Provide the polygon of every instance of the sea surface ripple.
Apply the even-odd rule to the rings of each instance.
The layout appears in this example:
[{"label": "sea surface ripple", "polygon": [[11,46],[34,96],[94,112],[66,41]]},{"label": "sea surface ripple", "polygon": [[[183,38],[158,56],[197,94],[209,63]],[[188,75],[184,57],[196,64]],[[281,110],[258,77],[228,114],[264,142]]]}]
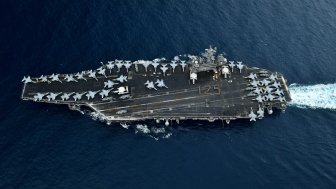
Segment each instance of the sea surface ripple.
[{"label": "sea surface ripple", "polygon": [[[79,113],[68,110],[66,106],[45,105],[20,100],[22,85],[21,80],[24,75],[36,75],[58,73],[69,73],[95,68],[103,61],[118,59],[136,60],[163,57],[171,58],[178,54],[197,54],[210,45],[217,46],[220,52],[225,52],[228,59],[241,60],[247,65],[265,68],[283,73],[290,84],[295,83],[305,86],[335,83],[336,64],[336,0],[307,1],[287,0],[199,0],[195,1],[181,0],[152,0],[148,1],[126,0],[83,0],[79,1],[13,0],[0,2],[0,61],[1,67],[0,94],[0,188],[13,189],[30,188],[218,188],[336,188],[336,143],[335,110],[319,108],[311,110],[308,98],[305,102],[306,108],[289,107],[284,114],[276,114],[251,124],[247,121],[235,121],[223,126],[221,122],[210,123],[186,121],[167,130],[170,136],[156,140],[157,136],[153,136],[130,129],[125,129],[118,124],[108,126]],[[306,88],[308,94],[312,93],[311,88]],[[140,131],[145,129],[143,125],[138,127]],[[336,102],[332,98],[329,104]]]}]

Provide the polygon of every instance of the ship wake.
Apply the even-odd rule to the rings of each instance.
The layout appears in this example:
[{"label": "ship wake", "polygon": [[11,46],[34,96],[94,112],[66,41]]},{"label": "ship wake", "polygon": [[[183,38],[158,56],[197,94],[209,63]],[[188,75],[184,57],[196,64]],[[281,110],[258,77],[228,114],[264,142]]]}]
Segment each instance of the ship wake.
[{"label": "ship wake", "polygon": [[163,139],[167,139],[171,137],[172,133],[169,128],[166,128],[158,126],[149,126],[145,124],[136,124],[135,127],[133,126],[134,131],[135,129],[135,134],[142,134],[146,136],[148,136],[156,140]]},{"label": "ship wake", "polygon": [[[124,122],[119,125],[125,129],[129,129],[134,130],[135,134],[139,134],[142,135],[147,136],[156,140],[163,139],[167,139],[171,137],[173,133],[172,134],[172,129],[171,127],[167,127],[160,125],[152,125],[142,124],[128,123]],[[102,122],[108,124],[106,125],[111,125],[111,124],[103,114],[95,112],[93,112],[89,110],[82,110],[82,109],[78,107],[74,107],[74,110],[76,110],[85,115],[86,115],[90,116],[93,120]]]},{"label": "ship wake", "polygon": [[332,83],[334,84],[322,84],[308,85],[292,84],[289,86],[289,90],[291,94],[292,99],[289,105],[301,108],[322,109],[327,109],[336,110],[336,83]]}]

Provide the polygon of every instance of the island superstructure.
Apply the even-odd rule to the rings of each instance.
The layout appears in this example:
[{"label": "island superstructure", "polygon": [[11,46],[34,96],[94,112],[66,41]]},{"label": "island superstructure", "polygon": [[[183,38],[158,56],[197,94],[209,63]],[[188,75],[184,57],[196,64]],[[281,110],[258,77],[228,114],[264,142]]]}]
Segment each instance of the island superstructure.
[{"label": "island superstructure", "polygon": [[249,67],[238,61],[228,61],[223,54],[216,54],[217,49],[210,47],[198,56],[190,55],[175,56],[170,62],[164,58],[155,59],[151,61],[145,60],[129,61],[119,60],[109,61],[94,70],[81,71],[73,74],[54,74],[35,77],[25,76],[22,80],[24,84],[21,99],[47,103],[68,105],[70,109],[75,110],[89,109],[97,118],[108,123],[156,119],[157,122],[164,121],[167,126],[173,120],[177,121],[189,119],[196,120],[225,120],[228,124],[231,120],[242,119],[248,119],[252,122],[262,118],[267,114],[272,114],[274,109],[285,110],[287,106],[287,102],[291,100],[287,85],[284,76],[280,73],[254,67]]}]

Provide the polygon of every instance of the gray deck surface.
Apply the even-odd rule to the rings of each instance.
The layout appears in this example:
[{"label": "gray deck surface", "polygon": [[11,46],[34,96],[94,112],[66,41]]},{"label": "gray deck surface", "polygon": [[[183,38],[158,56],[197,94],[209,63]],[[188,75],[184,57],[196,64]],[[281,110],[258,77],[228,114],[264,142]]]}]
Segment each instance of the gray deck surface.
[{"label": "gray deck surface", "polygon": [[[62,83],[55,81],[49,83],[43,82],[29,83],[25,84],[22,94],[23,100],[33,100],[34,95],[38,92],[41,93],[57,92],[67,93],[76,92],[80,93],[90,91],[98,91],[104,88],[104,82],[108,80],[112,80],[121,75],[128,75],[128,81],[114,86],[114,90],[121,86],[128,86],[131,97],[130,99],[120,99],[120,95],[111,92],[109,96],[102,99],[98,93],[94,99],[87,100],[85,94],[81,101],[75,101],[72,97],[67,101],[62,101],[59,94],[54,101],[49,101],[45,98],[41,101],[49,103],[86,105],[106,116],[127,117],[131,117],[139,119],[164,118],[171,119],[226,119],[247,118],[251,108],[256,111],[260,105],[257,101],[253,100],[256,97],[249,97],[245,96],[251,91],[246,90],[250,81],[244,77],[260,69],[244,67],[241,74],[237,67],[226,80],[223,75],[216,82],[212,77],[214,71],[207,71],[198,73],[198,79],[194,85],[189,78],[189,72],[188,68],[183,72],[181,66],[176,66],[174,73],[168,63],[168,70],[165,77],[159,68],[155,74],[154,68],[150,66],[146,72],[142,65],[138,65],[138,71],[133,64],[128,73],[125,68],[121,68],[120,73],[115,67],[110,74],[109,70],[106,71],[107,78],[97,74],[98,80],[86,77],[88,81],[80,80],[77,82],[70,82],[62,81]],[[168,88],[147,89],[144,84],[147,80],[156,82],[156,79],[163,79]],[[286,99],[290,98],[286,87],[286,83],[280,79],[281,74],[278,73],[278,80],[281,84],[285,94]],[[280,102],[272,102],[273,107],[280,107]],[[123,111],[127,113],[119,115],[117,111]],[[65,76],[60,76],[61,80]]]}]

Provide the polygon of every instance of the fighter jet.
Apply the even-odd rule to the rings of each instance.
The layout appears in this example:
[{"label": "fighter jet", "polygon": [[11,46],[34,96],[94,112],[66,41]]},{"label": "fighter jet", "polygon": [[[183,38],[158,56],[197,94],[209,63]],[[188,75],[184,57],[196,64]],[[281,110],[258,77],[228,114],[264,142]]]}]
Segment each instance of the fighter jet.
[{"label": "fighter jet", "polygon": [[162,88],[163,87],[168,88],[165,84],[163,79],[159,80],[161,79],[156,79],[158,80],[154,83],[158,85],[156,86]]},{"label": "fighter jet", "polygon": [[80,100],[81,100],[82,97],[86,92],[82,93],[76,93],[73,97],[75,101]]},{"label": "fighter jet", "polygon": [[240,60],[240,62],[236,62],[238,63],[237,66],[240,72],[240,74],[244,66]]},{"label": "fighter jet", "polygon": [[275,97],[274,95],[270,94],[269,95],[268,93],[267,98],[269,101],[273,101]]},{"label": "fighter jet", "polygon": [[70,96],[74,93],[63,93],[63,95],[61,97],[62,101],[69,100]]},{"label": "fighter jet", "polygon": [[111,71],[114,67],[113,61],[108,61],[108,64],[106,65],[107,67],[110,71],[111,74]]},{"label": "fighter jet", "polygon": [[131,61],[125,61],[125,64],[124,65],[128,73],[130,67],[133,65],[129,62]]},{"label": "fighter jet", "polygon": [[[102,66],[96,69],[96,70],[98,73],[103,70],[105,70],[104,66]],[[103,64],[103,63],[102,62],[102,64]]]},{"label": "fighter jet", "polygon": [[265,100],[260,96],[262,95],[258,95],[256,99],[254,99],[260,103],[261,103]]},{"label": "fighter jet", "polygon": [[75,75],[79,81],[80,78],[81,79],[87,81],[84,77],[84,72],[78,73],[80,72],[76,73],[76,75]]},{"label": "fighter jet", "polygon": [[47,76],[41,75],[38,79],[42,82],[48,82]]},{"label": "fighter jet", "polygon": [[258,79],[257,78],[256,74],[252,73],[250,73],[250,75],[246,77],[243,78],[253,79],[252,80]]},{"label": "fighter jet", "polygon": [[55,100],[58,95],[62,93],[55,93],[51,92],[51,94],[50,92],[48,96],[47,94],[48,101]]},{"label": "fighter jet", "polygon": [[280,87],[280,83],[276,81],[271,85],[274,87],[278,89]]},{"label": "fighter jet", "polygon": [[276,93],[279,97],[280,96],[284,95],[283,90],[276,89],[278,90],[275,91],[275,95]]},{"label": "fighter jet", "polygon": [[256,80],[252,80],[252,82],[250,82],[250,86],[251,85],[254,87],[258,87],[259,82]]},{"label": "fighter jet", "polygon": [[262,82],[264,86],[269,86],[267,85],[271,82],[269,80],[265,79],[263,79]]},{"label": "fighter jet", "polygon": [[157,90],[154,85],[154,82],[152,81],[148,81],[148,79],[145,83],[146,87],[149,89],[153,89]]},{"label": "fighter jet", "polygon": [[235,66],[234,61],[229,61],[229,68],[230,66],[233,73],[234,68],[236,65]]},{"label": "fighter jet", "polygon": [[77,82],[79,81],[75,80],[72,74],[67,75],[69,74],[67,74],[64,79],[67,81],[65,82],[71,82],[72,81]]},{"label": "fighter jet", "polygon": [[125,83],[123,82],[127,81],[127,76],[121,75],[116,79],[114,80],[116,80],[120,82],[121,83]]},{"label": "fighter jet", "polygon": [[101,96],[101,98],[107,97],[109,93],[112,89],[107,89],[109,90],[101,89],[103,90],[99,93]]},{"label": "fighter jet", "polygon": [[24,84],[28,83],[33,82],[31,78],[30,77],[30,76],[25,77],[25,75],[22,80],[22,82],[26,83]]},{"label": "fighter jet", "polygon": [[186,65],[185,61],[181,61],[181,64],[180,64],[182,67],[183,73],[185,70],[185,68],[187,64]]},{"label": "fighter jet", "polygon": [[89,70],[88,73],[88,77],[94,78],[94,79],[98,81],[98,80],[96,76],[96,71]]},{"label": "fighter jet", "polygon": [[36,93],[34,96],[34,101],[41,101],[42,99],[46,94],[47,93]]},{"label": "fighter jet", "polygon": [[260,118],[264,117],[264,111],[259,105],[259,108],[257,112],[258,116],[258,118]]},{"label": "fighter jet", "polygon": [[52,81],[58,81],[62,83],[62,82],[59,78],[59,74],[54,74],[54,73],[49,77],[51,80]]},{"label": "fighter jet", "polygon": [[270,93],[269,94],[271,93],[273,89],[268,86],[267,85],[265,89],[266,93]]},{"label": "fighter jet", "polygon": [[173,73],[175,69],[178,64],[177,64],[175,60],[173,60],[170,65],[172,67]]},{"label": "fighter jet", "polygon": [[144,66],[146,73],[147,71],[148,67],[151,63],[151,61],[139,60],[138,62]]},{"label": "fighter jet", "polygon": [[275,81],[277,79],[277,75],[271,74],[269,78],[270,80]]},{"label": "fighter jet", "polygon": [[250,119],[250,121],[256,121],[257,115],[254,113],[252,107],[250,113],[248,116]]},{"label": "fighter jet", "polygon": [[104,82],[104,88],[107,88],[105,87],[110,88],[111,88],[115,85],[117,84],[113,82],[114,81],[108,80],[108,81]]},{"label": "fighter jet", "polygon": [[123,65],[122,60],[117,60],[114,62],[116,62],[115,66],[116,65],[118,69],[118,72],[120,72],[120,70],[124,64]]},{"label": "fighter jet", "polygon": [[97,91],[88,91],[86,95],[88,100],[89,100],[91,99],[89,98],[94,99],[95,95],[99,92]]},{"label": "fighter jet", "polygon": [[162,64],[162,67],[159,68],[162,70],[164,77],[165,75],[165,74],[168,69],[167,64]]},{"label": "fighter jet", "polygon": [[256,87],[253,91],[254,93],[260,95],[261,93],[261,89],[260,91],[259,87]]},{"label": "fighter jet", "polygon": [[98,74],[103,75],[106,79],[106,72],[105,74],[106,69],[102,67],[101,67],[97,69],[98,73]]},{"label": "fighter jet", "polygon": [[281,102],[285,102],[286,101],[285,97],[281,96],[280,96],[278,100]]},{"label": "fighter jet", "polygon": [[154,72],[158,71],[157,70],[157,67],[161,64],[158,63],[159,59],[154,59],[152,63],[152,64],[154,68]]}]

